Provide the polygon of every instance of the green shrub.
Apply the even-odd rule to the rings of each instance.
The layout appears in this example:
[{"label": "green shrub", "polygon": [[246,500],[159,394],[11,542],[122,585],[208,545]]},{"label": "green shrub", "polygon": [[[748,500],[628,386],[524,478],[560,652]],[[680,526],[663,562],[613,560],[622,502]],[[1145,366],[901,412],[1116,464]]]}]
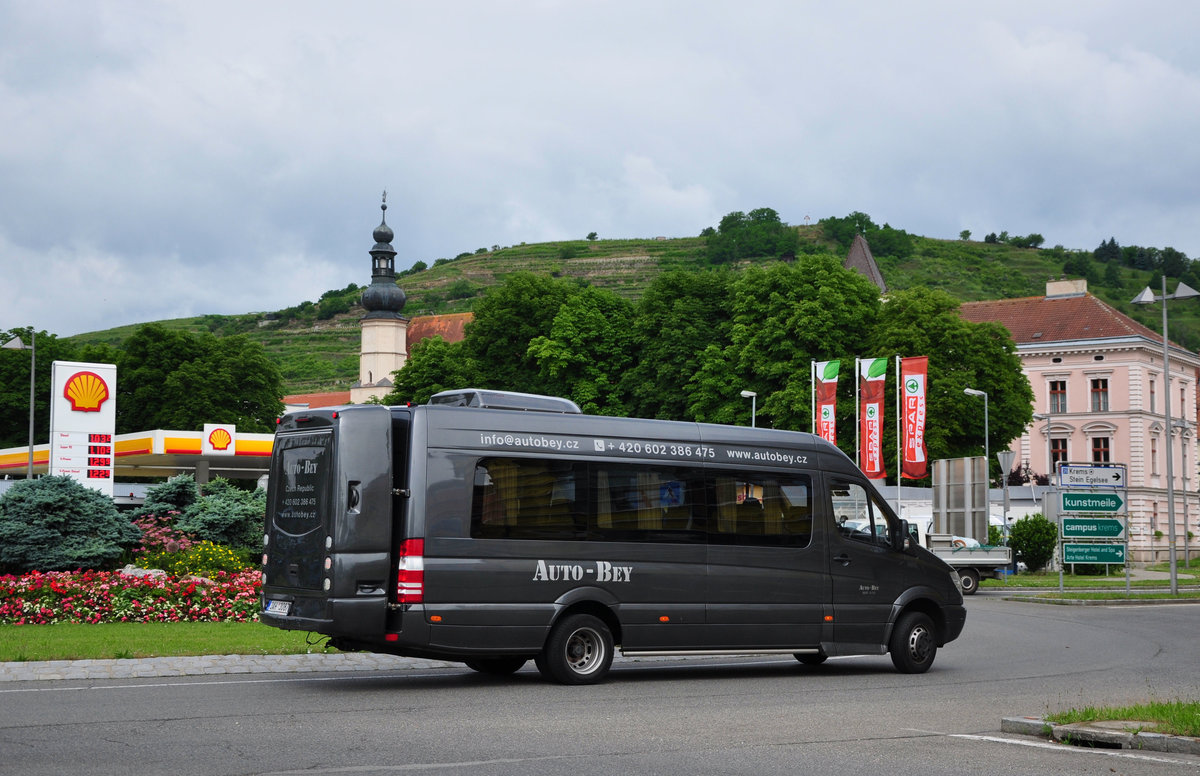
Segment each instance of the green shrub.
[{"label": "green shrub", "polygon": [[124,553],[141,539],[142,532],[121,515],[110,498],[65,476],[48,476],[40,479],[17,482],[0,497],[0,570],[14,572],[90,569],[100,570],[113,565]]},{"label": "green shrub", "polygon": [[170,478],[163,483],[148,488],[142,507],[135,513],[138,518],[149,515],[165,516],[172,512],[182,513],[196,501],[199,494],[193,476],[189,474],[182,474]]},{"label": "green shrub", "polygon": [[218,477],[204,486],[204,493],[184,513],[176,522],[176,529],[194,535],[200,539],[242,550],[261,546],[262,528],[265,514],[266,492],[259,488],[252,492],[239,489],[227,480]]},{"label": "green shrub", "polygon": [[1011,527],[1010,544],[1018,559],[1024,562],[1030,572],[1043,569],[1053,556],[1057,542],[1057,526],[1039,513],[1019,520]]}]

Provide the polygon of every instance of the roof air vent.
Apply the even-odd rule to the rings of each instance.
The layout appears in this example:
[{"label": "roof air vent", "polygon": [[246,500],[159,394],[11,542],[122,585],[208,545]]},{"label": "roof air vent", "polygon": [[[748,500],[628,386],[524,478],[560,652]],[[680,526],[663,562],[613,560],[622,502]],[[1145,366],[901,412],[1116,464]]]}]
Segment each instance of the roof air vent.
[{"label": "roof air vent", "polygon": [[484,408],[576,414],[582,414],[580,408],[574,402],[564,398],[515,392],[475,389],[457,389],[434,394],[429,400],[429,405]]}]

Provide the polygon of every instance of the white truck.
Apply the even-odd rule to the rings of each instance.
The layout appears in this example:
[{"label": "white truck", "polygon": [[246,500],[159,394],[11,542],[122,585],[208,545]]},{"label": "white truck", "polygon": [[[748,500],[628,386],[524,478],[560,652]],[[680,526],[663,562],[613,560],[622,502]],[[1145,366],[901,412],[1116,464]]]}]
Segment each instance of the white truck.
[{"label": "white truck", "polygon": [[931,533],[932,521],[918,521],[909,523],[914,540],[940,558],[958,572],[963,595],[975,594],[981,578],[1001,578],[1000,569],[1012,568],[1012,552],[1010,547],[985,545],[972,538],[940,533]]}]

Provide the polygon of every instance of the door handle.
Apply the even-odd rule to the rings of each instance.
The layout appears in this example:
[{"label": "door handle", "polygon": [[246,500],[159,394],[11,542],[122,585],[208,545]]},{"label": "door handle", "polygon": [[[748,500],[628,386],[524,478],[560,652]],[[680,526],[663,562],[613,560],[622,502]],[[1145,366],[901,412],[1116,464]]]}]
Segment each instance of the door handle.
[{"label": "door handle", "polygon": [[844,566],[848,565],[851,561],[851,557],[846,553],[841,554],[833,557],[833,561],[840,562]]}]

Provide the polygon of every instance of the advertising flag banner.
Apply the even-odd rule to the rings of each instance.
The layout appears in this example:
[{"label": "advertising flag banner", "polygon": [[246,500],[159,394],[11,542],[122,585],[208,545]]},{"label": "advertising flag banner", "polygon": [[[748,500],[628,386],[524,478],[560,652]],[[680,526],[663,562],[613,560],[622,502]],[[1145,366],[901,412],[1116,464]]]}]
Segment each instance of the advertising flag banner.
[{"label": "advertising flag banner", "polygon": [[885,380],[887,365],[887,358],[871,358],[858,360],[860,391],[860,468],[869,479],[878,479],[886,476],[884,464],[882,439],[883,435]]},{"label": "advertising flag banner", "polygon": [[816,425],[817,435],[831,443],[836,444],[836,390],[840,364],[838,360],[816,362],[814,373],[817,418]]},{"label": "advertising flag banner", "polygon": [[926,477],[928,473],[927,451],[924,438],[926,421],[926,392],[928,357],[923,357],[901,358],[900,380],[902,395],[902,439],[901,476],[910,479],[920,479]]}]

